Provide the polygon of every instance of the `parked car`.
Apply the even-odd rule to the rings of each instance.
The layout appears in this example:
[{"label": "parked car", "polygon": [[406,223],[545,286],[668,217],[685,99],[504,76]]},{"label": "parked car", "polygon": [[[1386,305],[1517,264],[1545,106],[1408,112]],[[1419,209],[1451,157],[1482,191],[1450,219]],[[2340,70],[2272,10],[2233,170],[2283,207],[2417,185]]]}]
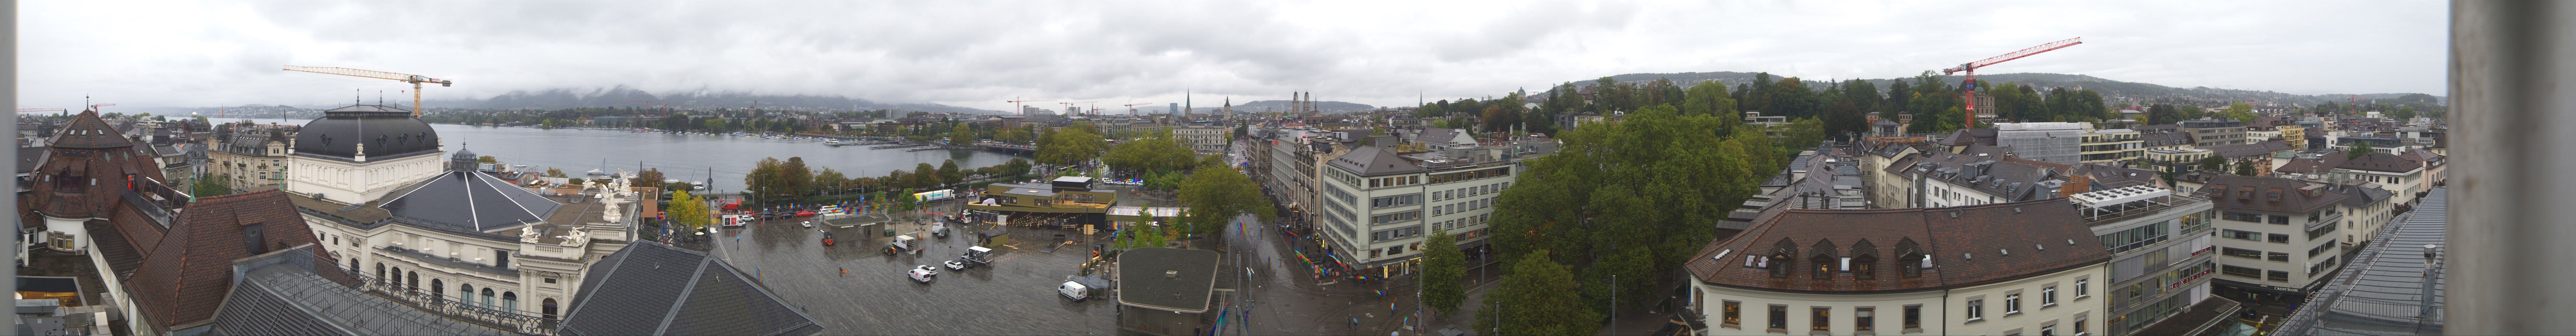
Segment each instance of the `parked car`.
[{"label": "parked car", "polygon": [[927,265],[920,265],[915,268],[906,272],[908,277],[919,283],[929,283],[938,273],[935,268]]},{"label": "parked car", "polygon": [[1058,290],[1060,295],[1078,302],[1085,300],[1090,296],[1090,289],[1086,286],[1074,281],[1067,281],[1060,284]]},{"label": "parked car", "polygon": [[964,270],[981,264],[961,258],[959,259],[944,262],[944,265],[951,270]]},{"label": "parked car", "polygon": [[798,217],[807,217],[814,216],[816,212],[808,210],[803,211],[799,211],[794,214]]},{"label": "parked car", "polygon": [[806,228],[811,228],[814,226],[813,225],[812,221],[802,221],[801,225]]}]

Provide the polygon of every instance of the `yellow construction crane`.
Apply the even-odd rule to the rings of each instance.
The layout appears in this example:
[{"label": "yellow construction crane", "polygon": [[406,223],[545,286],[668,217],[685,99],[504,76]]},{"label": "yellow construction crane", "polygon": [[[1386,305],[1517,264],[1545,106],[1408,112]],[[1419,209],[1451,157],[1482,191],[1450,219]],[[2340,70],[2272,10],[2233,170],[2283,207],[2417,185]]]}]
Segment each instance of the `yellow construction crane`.
[{"label": "yellow construction crane", "polygon": [[312,67],[287,65],[281,70],[328,74],[383,79],[407,82],[414,85],[412,92],[416,98],[412,111],[413,116],[417,117],[420,113],[421,96],[420,91],[423,83],[437,83],[444,87],[453,85],[451,80],[431,78],[426,76],[368,70],[333,67]]}]

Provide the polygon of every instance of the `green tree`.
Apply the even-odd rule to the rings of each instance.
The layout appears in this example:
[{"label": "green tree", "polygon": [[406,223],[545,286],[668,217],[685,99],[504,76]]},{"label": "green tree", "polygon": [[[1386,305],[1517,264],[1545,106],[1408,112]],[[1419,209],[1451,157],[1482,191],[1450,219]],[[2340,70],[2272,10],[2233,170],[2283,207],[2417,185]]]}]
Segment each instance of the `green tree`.
[{"label": "green tree", "polygon": [[1782,135],[1781,143],[1795,149],[1805,149],[1814,147],[1828,138],[1823,122],[1815,118],[1798,118],[1787,124],[1772,127],[1784,128],[1780,131]]},{"label": "green tree", "polygon": [[928,188],[944,182],[945,178],[941,176],[937,168],[927,163],[919,163],[909,176],[911,185],[919,187]]},{"label": "green tree", "polygon": [[2375,148],[2365,143],[2354,143],[2347,152],[2347,159],[2358,159],[2376,151]]},{"label": "green tree", "polygon": [[2213,154],[2205,157],[2199,161],[2198,170],[2213,172],[2223,172],[2228,171],[2228,163],[2224,158]]},{"label": "green tree", "polygon": [[941,177],[942,183],[954,185],[962,182],[965,176],[961,172],[954,159],[944,160],[938,169],[939,176]]},{"label": "green tree", "polygon": [[1456,246],[1456,239],[1445,230],[1434,230],[1424,243],[1427,248],[1424,252],[1423,274],[1420,280],[1422,303],[1444,318],[1455,312],[1464,300],[1463,280],[1466,274],[1464,255]]},{"label": "green tree", "polygon": [[844,174],[827,167],[814,176],[814,187],[818,189],[830,191],[835,194],[842,190],[849,189],[845,187],[848,182],[848,177]]},{"label": "green tree", "polygon": [[193,183],[191,190],[191,195],[198,197],[209,197],[233,194],[233,190],[228,185],[229,175],[214,175],[210,176],[201,174]]},{"label": "green tree", "polygon": [[2241,176],[2254,176],[2256,172],[2255,164],[2252,160],[2248,159],[2246,160],[2241,160],[2234,166],[2234,174]]},{"label": "green tree", "polygon": [[[1763,181],[1782,168],[1786,159],[1763,131],[1747,126],[1720,137],[1715,130],[1728,118],[1714,115],[1680,115],[1667,105],[1639,109],[1619,120],[1563,131],[1556,137],[1565,144],[1557,153],[1526,160],[1527,169],[1501,195],[1492,220],[1492,245],[1503,260],[1514,260],[1539,250],[1557,251],[1548,257],[1589,274],[1620,275],[1622,279],[1659,279],[1716,236],[1715,225],[1755,192]],[[1645,302],[1654,297],[1650,291],[1633,291],[1619,294],[1624,302]],[[1584,293],[1592,303],[1607,303],[1611,294],[1605,290]]]},{"label": "green tree", "polygon": [[476,160],[476,162],[481,163],[498,163],[496,157],[487,155],[485,156],[479,156]]},{"label": "green tree", "polygon": [[2400,119],[2411,119],[2418,116],[2418,111],[2412,106],[2404,106],[2389,114],[2392,117]]},{"label": "green tree", "polygon": [[1546,251],[1542,250],[1519,259],[1494,291],[1489,293],[1484,300],[1485,306],[1479,310],[1475,327],[1478,331],[1496,331],[1494,335],[1586,335],[1597,334],[1602,320],[1600,313],[1582,303],[1571,271],[1567,266],[1548,260]]},{"label": "green tree", "polygon": [[663,173],[656,168],[648,169],[636,173],[629,183],[634,186],[659,186],[666,179]]},{"label": "green tree", "polygon": [[1003,173],[1009,175],[1014,179],[1027,174],[1032,169],[1033,164],[1028,160],[1021,158],[1014,158],[1004,165]]},{"label": "green tree", "polygon": [[710,225],[712,221],[709,214],[709,207],[704,200],[694,196],[685,190],[674,191],[665,212],[667,216],[690,229],[702,229]]},{"label": "green tree", "polygon": [[568,177],[565,173],[558,168],[549,167],[544,174],[545,177],[552,177],[561,178]]},{"label": "green tree", "polygon": [[[1052,131],[1042,137],[1037,147],[1037,161],[1050,164],[1073,165],[1097,157],[1107,149],[1107,143],[1100,135],[1088,130],[1088,127],[1067,127],[1061,130]],[[1088,124],[1078,123],[1075,126],[1088,126]]]},{"label": "green tree", "polygon": [[1187,209],[1182,221],[1194,234],[1213,234],[1219,232],[1237,216],[1248,213],[1256,216],[1262,222],[1274,221],[1277,215],[1272,202],[1261,194],[1260,187],[1239,171],[1221,165],[1215,166],[1202,166],[1183,181],[1178,196],[1180,203]]},{"label": "green tree", "polygon": [[958,123],[949,133],[950,143],[955,144],[967,144],[975,142],[975,133],[967,123]]}]

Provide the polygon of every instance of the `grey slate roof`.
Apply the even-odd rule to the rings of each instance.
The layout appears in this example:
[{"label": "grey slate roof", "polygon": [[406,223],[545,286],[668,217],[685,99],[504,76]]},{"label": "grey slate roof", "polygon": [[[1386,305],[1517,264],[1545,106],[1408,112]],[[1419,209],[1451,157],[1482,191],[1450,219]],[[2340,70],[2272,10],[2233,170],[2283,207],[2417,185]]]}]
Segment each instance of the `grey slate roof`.
[{"label": "grey slate roof", "polygon": [[[2323,289],[2291,315],[2275,333],[2286,335],[2443,335],[2445,296],[2445,268],[2439,262],[2428,270],[2423,253],[2424,245],[2447,245],[2447,187],[2437,187],[2428,192],[2414,212],[2403,215],[2382,228],[2381,233]],[[2437,248],[2441,258],[2448,258],[2447,248]]]},{"label": "grey slate roof", "polygon": [[822,332],[823,327],[801,312],[787,306],[773,294],[750,281],[738,270],[721,260],[696,252],[651,242],[636,242],[603,259],[582,282],[582,295],[574,300],[562,323],[561,334],[568,335],[811,335]]},{"label": "grey slate roof", "polygon": [[244,260],[242,264],[253,268],[241,274],[217,313],[208,334],[217,335],[504,335],[512,333],[452,319],[368,294],[325,278],[312,269],[311,244],[295,249]]},{"label": "grey slate roof", "polygon": [[1374,147],[1363,146],[1355,149],[1351,152],[1330,161],[1332,165],[1343,168],[1362,176],[1376,176],[1422,172],[1423,168],[1397,155],[1393,152]]},{"label": "grey slate roof", "polygon": [[439,146],[436,131],[406,110],[385,105],[352,105],[325,111],[325,117],[308,122],[295,137],[294,147],[297,155],[350,161],[359,153],[359,144],[364,143],[364,153],[371,161],[405,156],[436,153]]},{"label": "grey slate roof", "polygon": [[2251,157],[2256,157],[2260,159],[2268,159],[2273,153],[2296,150],[2286,142],[2275,139],[2245,144],[2214,147],[2209,149],[2215,152],[2220,157],[2232,159]]},{"label": "grey slate roof", "polygon": [[513,227],[529,222],[542,221],[563,205],[512,183],[484,174],[455,170],[448,170],[391,194],[380,206],[396,216],[415,219],[427,223],[446,226],[452,229],[480,232]]}]

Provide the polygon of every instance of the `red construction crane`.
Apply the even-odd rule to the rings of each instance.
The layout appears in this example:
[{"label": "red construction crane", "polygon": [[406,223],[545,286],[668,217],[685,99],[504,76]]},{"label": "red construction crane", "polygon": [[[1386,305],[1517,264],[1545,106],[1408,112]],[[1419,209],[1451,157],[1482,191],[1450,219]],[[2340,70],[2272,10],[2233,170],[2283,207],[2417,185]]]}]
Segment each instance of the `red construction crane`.
[{"label": "red construction crane", "polygon": [[2018,51],[1996,56],[1947,69],[1942,70],[1945,75],[1965,71],[1966,75],[1963,83],[1964,95],[1966,99],[1965,128],[1974,128],[1977,113],[1975,87],[1975,71],[1980,68],[2049,51],[2060,49],[2082,43],[2079,37],[2039,45]]},{"label": "red construction crane", "polygon": [[1156,104],[1154,103],[1137,103],[1133,104],[1125,104],[1124,106],[1129,108],[1131,116],[1136,114],[1135,106],[1147,105]]},{"label": "red construction crane", "polygon": [[1015,107],[1014,114],[1025,114],[1021,111],[1025,111],[1025,106],[1020,103],[1029,102],[1054,101],[1057,99],[1013,99],[1005,102],[1014,103]]}]

